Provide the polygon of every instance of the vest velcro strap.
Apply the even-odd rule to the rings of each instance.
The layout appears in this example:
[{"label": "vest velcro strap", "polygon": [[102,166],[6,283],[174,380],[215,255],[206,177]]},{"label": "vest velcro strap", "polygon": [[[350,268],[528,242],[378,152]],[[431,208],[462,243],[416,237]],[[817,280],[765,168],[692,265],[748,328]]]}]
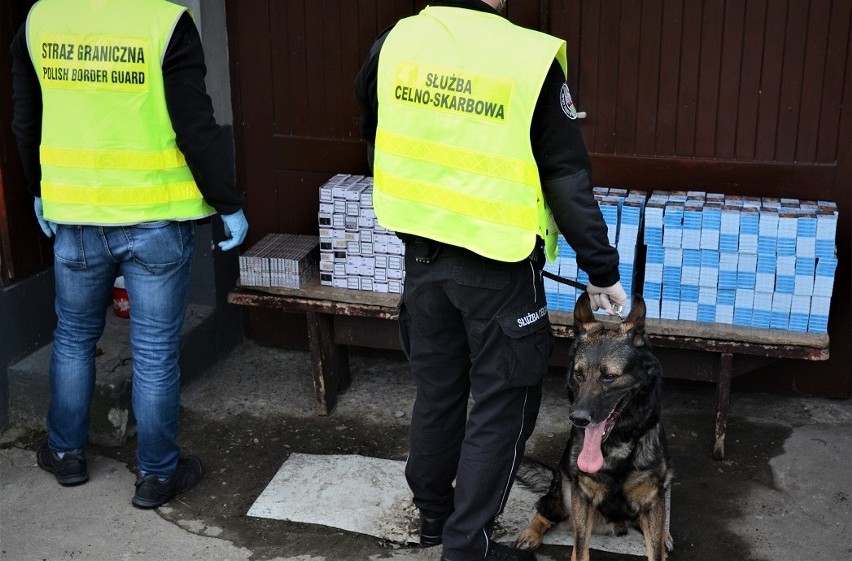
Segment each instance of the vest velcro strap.
[{"label": "vest velcro strap", "polygon": [[448,168],[494,177],[527,185],[538,185],[539,173],[536,166],[521,160],[451,146],[432,141],[418,139],[388,131],[387,129],[379,128],[376,133],[376,147],[390,154],[411,159],[431,162]]},{"label": "vest velcro strap", "polygon": [[146,204],[164,204],[175,201],[182,201],[202,198],[200,193],[195,183],[191,181],[155,186],[131,187],[99,187],[66,185],[42,181],[42,198],[53,202],[68,204],[83,204],[97,206],[141,205]]},{"label": "vest velcro strap", "polygon": [[174,149],[152,152],[89,150],[71,149],[42,146],[40,150],[40,161],[42,165],[73,168],[104,169],[155,170],[162,170],[183,167],[187,165],[184,155],[179,149]]},{"label": "vest velcro strap", "polygon": [[388,196],[434,206],[462,215],[481,220],[525,230],[535,230],[538,222],[536,209],[518,205],[486,199],[462,193],[434,184],[393,176],[376,169],[374,181],[383,185],[382,191]]}]

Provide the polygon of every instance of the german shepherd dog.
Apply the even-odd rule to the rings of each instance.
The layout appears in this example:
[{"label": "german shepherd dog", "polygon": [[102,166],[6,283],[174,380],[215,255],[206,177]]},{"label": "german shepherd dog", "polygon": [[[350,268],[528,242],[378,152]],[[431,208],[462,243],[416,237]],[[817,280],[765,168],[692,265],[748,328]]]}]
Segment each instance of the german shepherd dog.
[{"label": "german shepherd dog", "polygon": [[642,531],[649,561],[664,561],[673,544],[666,523],[666,499],[672,477],[665,433],[661,420],[661,365],[653,353],[645,329],[645,303],[640,295],[634,296],[630,313],[617,329],[608,329],[593,316],[588,294],[584,293],[577,301],[574,312],[575,338],[569,353],[567,388],[571,404],[569,414],[572,429],[558,469],[554,471],[548,492],[538,500],[533,520],[517,539],[516,546],[522,549],[535,549],[540,545],[544,534],[554,525],[570,517],[573,525],[573,542],[572,561],[588,561],[591,532],[624,536],[630,524]]}]

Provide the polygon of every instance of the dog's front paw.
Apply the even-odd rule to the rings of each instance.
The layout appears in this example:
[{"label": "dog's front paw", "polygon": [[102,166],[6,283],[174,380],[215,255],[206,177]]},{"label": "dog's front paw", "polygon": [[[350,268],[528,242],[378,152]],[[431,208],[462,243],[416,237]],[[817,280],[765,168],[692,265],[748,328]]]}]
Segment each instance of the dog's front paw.
[{"label": "dog's front paw", "polygon": [[516,540],[515,545],[518,549],[527,550],[536,550],[541,544],[543,536],[544,535],[530,526],[523,531]]},{"label": "dog's front paw", "polygon": [[530,524],[520,535],[515,542],[518,549],[531,550],[535,550],[541,545],[544,534],[555,524],[537,512],[533,518]]}]

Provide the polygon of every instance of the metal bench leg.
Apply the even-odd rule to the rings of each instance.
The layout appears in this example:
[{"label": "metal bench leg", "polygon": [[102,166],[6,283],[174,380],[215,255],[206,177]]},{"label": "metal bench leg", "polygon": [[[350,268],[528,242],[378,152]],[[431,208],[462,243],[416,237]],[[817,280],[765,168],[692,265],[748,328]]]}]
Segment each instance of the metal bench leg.
[{"label": "metal bench leg", "polygon": [[350,379],[348,348],[344,345],[335,344],[333,321],[333,315],[312,312],[306,312],[308,335],[312,363],[317,414],[322,415],[329,415],[336,406],[338,393],[342,393],[349,387]]},{"label": "metal bench leg", "polygon": [[717,406],[715,426],[715,440],[713,452],[713,460],[720,460],[724,459],[725,452],[724,448],[728,413],[730,397],[730,386],[732,377],[733,357],[732,353],[721,353],[717,383]]}]

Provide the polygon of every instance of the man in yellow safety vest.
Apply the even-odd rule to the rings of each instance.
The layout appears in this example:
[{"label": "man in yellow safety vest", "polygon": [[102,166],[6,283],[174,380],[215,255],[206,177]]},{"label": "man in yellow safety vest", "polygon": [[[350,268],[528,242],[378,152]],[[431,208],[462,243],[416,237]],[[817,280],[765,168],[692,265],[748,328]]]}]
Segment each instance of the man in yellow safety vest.
[{"label": "man in yellow safety vest", "polygon": [[442,544],[445,561],[534,559],[534,555],[492,542],[493,519],[503,510],[526,442],[535,427],[552,341],[541,273],[545,258],[554,259],[559,231],[576,251],[579,265],[589,274],[593,306],[614,314],[613,305],[626,305],[626,294],[620,282],[617,251],[608,244],[606,225],[592,194],[589,159],[576,122],[577,115],[566,82],[565,41],[513,25],[501,16],[506,0],[437,0],[418,15],[402,20],[375,42],[355,82],[363,134],[373,155],[375,209],[380,225],[395,231],[405,242],[405,278],[400,310],[400,335],[418,389],[412,416],[406,476],[421,514],[421,546]]},{"label": "man in yellow safety vest", "polygon": [[176,441],[180,395],[179,342],[186,309],[195,220],[220,213],[227,238],[219,244],[222,251],[240,246],[247,233],[243,196],[236,190],[232,151],[225,132],[215,122],[211,100],[206,93],[204,55],[197,30],[186,8],[163,0],[126,0],[84,1],[42,0],[34,5],[12,44],[14,105],[13,126],[39,224],[46,236],[53,237],[57,319],[50,370],[51,401],[47,421],[48,437],[37,450],[37,463],[66,487],[88,481],[85,449],[88,439],[90,402],[95,381],[95,350],[105,324],[105,306],[116,276],[123,275],[131,304],[132,407],[137,427],[137,479],[132,504],[140,508],[155,508],[195,486],[202,477],[202,461],[192,454],[182,455]]}]

